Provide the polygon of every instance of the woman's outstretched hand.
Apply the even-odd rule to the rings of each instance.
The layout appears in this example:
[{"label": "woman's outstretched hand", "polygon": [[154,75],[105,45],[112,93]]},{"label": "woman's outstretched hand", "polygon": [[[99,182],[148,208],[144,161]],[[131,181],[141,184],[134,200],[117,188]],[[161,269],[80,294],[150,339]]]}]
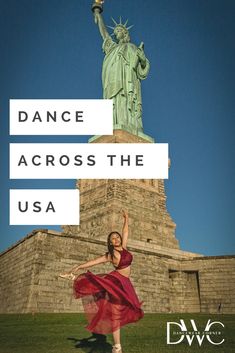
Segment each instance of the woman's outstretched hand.
[{"label": "woman's outstretched hand", "polygon": [[123,216],[125,219],[129,217],[128,216],[127,210],[126,212],[123,208],[121,211],[121,212]]},{"label": "woman's outstretched hand", "polygon": [[71,272],[63,272],[59,274],[59,277],[65,279],[71,280],[75,280],[76,276],[76,275]]}]

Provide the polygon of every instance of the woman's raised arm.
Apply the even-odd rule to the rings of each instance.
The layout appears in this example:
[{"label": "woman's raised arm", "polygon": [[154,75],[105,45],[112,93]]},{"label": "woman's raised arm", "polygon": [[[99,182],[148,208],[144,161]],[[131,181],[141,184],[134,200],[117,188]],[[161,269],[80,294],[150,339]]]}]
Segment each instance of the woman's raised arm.
[{"label": "woman's raised arm", "polygon": [[128,235],[128,213],[124,210],[122,210],[123,220],[122,238],[122,244],[123,248],[126,248],[127,247]]}]

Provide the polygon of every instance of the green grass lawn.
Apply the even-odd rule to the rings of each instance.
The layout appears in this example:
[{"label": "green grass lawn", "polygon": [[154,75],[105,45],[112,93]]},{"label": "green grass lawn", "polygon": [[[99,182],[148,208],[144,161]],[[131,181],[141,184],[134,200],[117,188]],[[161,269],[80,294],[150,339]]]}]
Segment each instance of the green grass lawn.
[{"label": "green grass lawn", "polygon": [[[137,323],[128,325],[122,328],[121,332],[122,338],[123,353],[182,353],[186,352],[193,353],[209,353],[213,352],[220,353],[235,353],[235,315],[189,314],[145,314],[144,318]],[[84,329],[86,321],[82,314],[11,314],[7,315],[3,314],[0,317],[0,353],[68,353],[73,352],[98,353],[111,352],[112,340],[112,335],[92,337],[90,333]],[[225,329],[219,326],[213,326],[213,331],[221,331],[222,336],[217,337],[213,336],[213,340],[219,342],[223,337],[226,341],[221,345],[218,346],[210,344],[205,338],[200,348],[197,341],[194,341],[190,347],[185,339],[182,343],[175,345],[167,345],[166,340],[166,331],[167,321],[174,321],[179,322],[179,319],[184,319],[187,327],[191,327],[189,319],[194,319],[196,323],[198,330],[204,330],[207,320],[220,321],[225,325]],[[179,337],[173,336],[175,341],[180,338]]]}]

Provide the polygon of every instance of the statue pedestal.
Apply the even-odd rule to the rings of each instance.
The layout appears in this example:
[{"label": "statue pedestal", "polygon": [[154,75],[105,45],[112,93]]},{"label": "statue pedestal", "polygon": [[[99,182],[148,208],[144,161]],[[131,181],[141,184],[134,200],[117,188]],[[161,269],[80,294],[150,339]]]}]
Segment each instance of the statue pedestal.
[{"label": "statue pedestal", "polygon": [[[127,127],[123,125],[115,125],[114,127],[114,131],[113,136],[117,137],[119,137],[122,135],[124,135],[124,133],[130,133],[125,135],[125,141],[110,141],[113,142],[127,142],[125,143],[132,142],[142,142],[140,143],[149,142],[153,143],[155,142],[153,138],[150,136],[145,134],[141,131],[136,131],[136,134],[133,134],[133,129],[128,130],[128,127]],[[97,142],[98,139],[106,137],[108,138],[110,136],[103,136],[95,135],[90,138],[88,142]],[[138,138],[138,136],[141,140],[137,139],[139,140],[134,139],[136,141],[132,141],[133,139],[133,136]]]},{"label": "statue pedestal", "polygon": [[[166,198],[163,180],[141,179],[113,179],[109,180],[105,179],[83,179],[76,182],[80,192],[80,226],[63,226],[64,233],[86,236],[90,238],[95,237],[95,238],[104,240],[111,231],[116,230],[121,232],[122,228],[122,217],[120,211],[123,208],[129,211],[129,227],[130,239],[140,241],[146,243],[151,243],[168,248],[179,249],[178,241],[175,237],[175,224],[166,209]],[[147,143],[154,142],[152,138],[142,133],[138,136],[124,130],[114,130],[114,134],[110,136],[94,136],[88,141],[91,143]]]}]

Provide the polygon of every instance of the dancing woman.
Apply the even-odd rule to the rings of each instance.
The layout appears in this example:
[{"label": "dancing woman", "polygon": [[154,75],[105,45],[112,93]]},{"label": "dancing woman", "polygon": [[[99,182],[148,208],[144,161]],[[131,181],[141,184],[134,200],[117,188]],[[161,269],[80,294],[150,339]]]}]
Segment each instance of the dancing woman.
[{"label": "dancing woman", "polygon": [[[133,256],[127,249],[128,231],[128,212],[122,211],[124,220],[122,232],[122,236],[119,232],[114,231],[109,234],[107,241],[108,251],[102,256],[95,259],[74,267],[69,271],[61,274],[60,277],[67,278],[74,280],[73,290],[75,298],[82,298],[83,305],[88,321],[87,329],[93,333],[105,334],[112,333],[114,342],[112,353],[122,353],[120,338],[120,328],[129,323],[135,322],[142,318],[144,314],[141,308],[141,303],[138,298],[131,282],[129,278]],[[111,262],[116,269],[108,274],[100,274],[96,275],[88,271],[77,276],[77,271],[107,262]]]}]

